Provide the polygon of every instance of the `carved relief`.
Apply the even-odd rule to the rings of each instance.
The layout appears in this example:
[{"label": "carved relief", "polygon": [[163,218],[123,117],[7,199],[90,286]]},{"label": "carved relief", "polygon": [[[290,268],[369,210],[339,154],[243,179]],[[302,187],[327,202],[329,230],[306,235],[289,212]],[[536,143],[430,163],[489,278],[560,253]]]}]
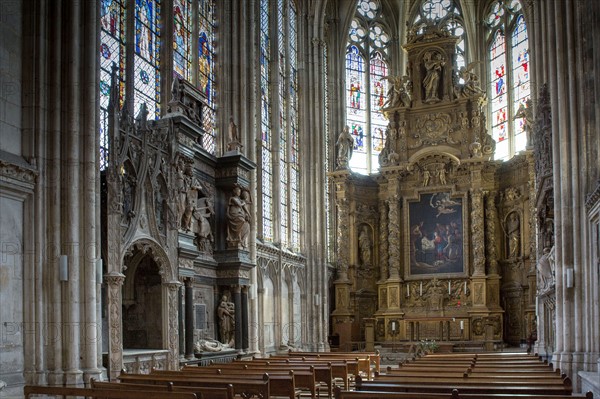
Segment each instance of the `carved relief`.
[{"label": "carved relief", "polygon": [[[379,232],[379,252],[380,276],[381,280],[387,279],[388,275],[388,229],[379,227]],[[380,205],[380,226],[387,226],[388,222],[388,215],[387,202],[381,200]]]},{"label": "carved relief", "polygon": [[552,131],[551,108],[549,92],[545,83],[540,90],[537,103],[535,124],[533,130],[533,142],[535,162],[535,168],[537,180],[537,185],[540,186],[543,178],[552,174]]},{"label": "carved relief", "polygon": [[349,265],[349,242],[348,244],[349,237],[348,214],[348,200],[345,198],[339,198],[337,202],[338,228],[337,235],[338,252],[337,250],[337,266],[340,279],[346,279]]},{"label": "carved relief", "polygon": [[455,143],[450,136],[451,131],[451,117],[446,113],[430,113],[432,114],[427,114],[420,117],[416,120],[416,130],[418,131],[421,145],[436,145],[442,143]]},{"label": "carved relief", "polygon": [[485,274],[485,246],[484,223],[484,216],[482,196],[482,191],[479,189],[471,189],[471,205],[472,209],[471,214],[471,230],[473,245],[473,273],[477,275],[481,275]]},{"label": "carved relief", "polygon": [[390,275],[399,276],[400,258],[400,227],[399,210],[398,210],[400,198],[396,195],[390,197],[387,203],[389,211],[388,225],[389,233],[389,242],[388,246],[389,250],[389,269]]},{"label": "carved relief", "polygon": [[487,247],[488,273],[491,274],[498,274],[498,266],[496,248],[495,244],[497,239],[496,234],[496,221],[498,216],[497,214],[495,202],[495,192],[488,192],[485,197],[486,203],[485,202],[486,207],[485,212],[486,216],[485,220],[486,224],[486,241],[489,243]]}]

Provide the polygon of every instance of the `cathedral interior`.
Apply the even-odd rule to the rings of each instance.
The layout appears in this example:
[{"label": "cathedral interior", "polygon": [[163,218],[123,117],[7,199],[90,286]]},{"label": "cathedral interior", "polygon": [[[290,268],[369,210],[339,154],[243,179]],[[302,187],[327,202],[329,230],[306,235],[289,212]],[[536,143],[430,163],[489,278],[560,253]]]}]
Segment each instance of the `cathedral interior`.
[{"label": "cathedral interior", "polygon": [[5,0],[0,2],[0,398],[21,397],[24,384],[75,385],[116,378],[122,369],[138,373],[255,355],[265,356],[292,350],[328,351],[402,348],[434,340],[441,350],[500,351],[533,342],[533,350],[572,378],[576,391],[600,393],[600,98],[600,2],[591,0]]}]

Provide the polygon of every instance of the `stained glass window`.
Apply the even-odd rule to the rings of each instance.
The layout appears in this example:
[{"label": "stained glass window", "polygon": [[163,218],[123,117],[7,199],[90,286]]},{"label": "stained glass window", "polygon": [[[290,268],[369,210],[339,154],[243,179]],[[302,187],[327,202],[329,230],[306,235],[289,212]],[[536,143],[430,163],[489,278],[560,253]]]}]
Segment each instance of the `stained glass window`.
[{"label": "stained glass window", "polygon": [[369,174],[378,170],[378,156],[384,145],[384,133],[387,122],[381,111],[388,88],[388,81],[382,78],[389,74],[389,45],[391,38],[384,24],[381,6],[381,2],[374,0],[359,0],[355,16],[350,26],[346,51],[346,122],[354,139],[354,150],[349,165],[353,171],[364,174]]},{"label": "stained glass window", "polygon": [[521,105],[525,107],[530,96],[528,35],[524,18],[521,12],[521,6],[518,0],[497,0],[490,7],[485,20],[488,28],[489,57],[490,67],[490,106],[492,135],[496,142],[496,148],[495,159],[508,159],[526,148],[527,141],[524,129],[524,122],[523,118],[514,119],[517,111]]},{"label": "stained glass window", "polygon": [[184,79],[192,81],[191,77],[192,73],[191,62],[192,57],[191,52],[191,44],[192,12],[192,5],[191,0],[173,0],[173,7],[173,67],[175,74]]},{"label": "stained glass window", "polygon": [[421,33],[426,25],[433,23],[442,27],[449,31],[451,34],[460,38],[457,44],[457,48],[456,65],[457,69],[465,65],[466,33],[465,35],[464,23],[460,9],[454,0],[423,0],[417,12],[413,19],[413,25],[417,28],[417,32]]},{"label": "stained glass window", "polygon": [[271,60],[269,28],[270,17],[269,8],[269,0],[260,0],[260,84],[261,130],[261,167],[260,172],[261,178],[262,208],[262,238],[270,242],[273,238],[273,218],[272,169],[271,146],[271,114],[270,91],[270,72],[269,68]]},{"label": "stained glass window", "polygon": [[160,117],[160,4],[160,0],[135,0],[134,26],[135,28],[134,37],[135,41],[134,68],[134,105],[136,116],[139,111],[142,103],[146,104],[148,111],[148,117],[154,119]]},{"label": "stained glass window", "polygon": [[113,64],[117,66],[118,70],[121,106],[124,99],[125,57],[125,6],[122,1],[114,0],[101,0],[101,8],[100,19],[101,30],[100,37],[100,85],[99,89],[100,95],[100,169],[104,170],[108,163],[108,133],[107,129],[108,117],[108,105],[110,96],[111,80],[111,73]]},{"label": "stained glass window", "polygon": [[199,8],[199,24],[198,47],[198,88],[205,94],[207,98],[208,107],[204,107],[203,121],[203,125],[205,133],[203,137],[203,145],[206,150],[214,154],[216,149],[216,123],[215,100],[216,92],[214,70],[215,46],[215,32],[216,28],[215,15],[215,0],[198,0]]},{"label": "stained glass window", "polygon": [[291,217],[291,232],[290,245],[293,250],[300,250],[300,171],[299,148],[299,124],[298,99],[299,95],[298,90],[298,68],[297,55],[298,51],[297,40],[297,11],[295,1],[290,1],[289,6],[289,89],[290,106],[289,117],[290,122],[289,126],[290,144],[290,195]]}]

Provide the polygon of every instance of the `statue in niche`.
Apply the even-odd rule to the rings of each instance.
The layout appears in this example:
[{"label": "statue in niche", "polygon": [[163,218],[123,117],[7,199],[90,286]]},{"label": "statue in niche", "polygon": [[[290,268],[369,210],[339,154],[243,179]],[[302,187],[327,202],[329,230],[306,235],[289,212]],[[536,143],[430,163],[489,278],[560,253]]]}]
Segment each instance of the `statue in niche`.
[{"label": "statue in niche", "polygon": [[212,253],[214,240],[214,237],[212,233],[212,228],[210,223],[210,219],[214,214],[214,206],[210,197],[206,197],[198,199],[196,207],[194,209],[193,215],[197,222],[196,225],[196,244],[200,252],[208,253]]},{"label": "statue in niche", "polygon": [[441,185],[445,185],[447,184],[446,177],[446,171],[444,167],[442,165],[437,172],[437,177],[438,175],[439,182]]},{"label": "statue in niche", "polygon": [[543,255],[539,259],[537,263],[537,284],[538,292],[542,293],[554,285],[554,270],[555,266],[554,259],[554,248],[545,247],[543,251]]},{"label": "statue in niche", "polygon": [[339,135],[336,144],[338,148],[337,153],[337,162],[338,168],[343,169],[348,168],[348,164],[352,156],[353,149],[354,145],[354,139],[349,130],[349,126],[347,124]]},{"label": "statue in niche", "polygon": [[428,186],[430,181],[431,175],[430,171],[426,169],[423,172],[423,184],[422,182],[423,187],[424,187]]},{"label": "statue in niche", "polygon": [[239,151],[243,146],[241,143],[238,130],[236,125],[234,122],[233,117],[230,117],[229,129],[228,134],[228,142],[227,147],[228,151]]},{"label": "statue in niche", "polygon": [[517,119],[523,118],[524,122],[523,127],[526,133],[526,148],[530,149],[534,147],[532,142],[534,122],[533,109],[533,104],[531,99],[527,99],[525,104],[521,103],[514,117],[515,121]]},{"label": "statue in niche", "polygon": [[445,64],[445,61],[441,53],[432,51],[427,51],[424,56],[424,64],[426,71],[426,75],[423,81],[423,86],[425,90],[425,103],[440,101],[438,96],[439,90],[439,82],[441,77],[442,69]]},{"label": "statue in niche", "polygon": [[227,232],[227,236],[228,248],[239,248],[246,249],[248,245],[248,237],[250,230],[250,224],[251,216],[249,208],[249,204],[251,204],[250,194],[247,190],[243,190],[239,185],[235,185],[233,189],[233,194],[229,200],[226,216],[228,221]]},{"label": "statue in niche", "polygon": [[517,212],[511,212],[508,217],[506,224],[507,228],[506,232],[508,245],[508,259],[517,259],[520,255],[520,221]]},{"label": "statue in niche", "polygon": [[366,266],[370,267],[372,263],[372,243],[370,235],[368,226],[364,224],[359,234],[358,240],[362,263],[365,267]]},{"label": "statue in niche", "polygon": [[123,171],[122,179],[123,185],[123,192],[122,196],[123,200],[122,205],[122,214],[125,220],[128,221],[135,217],[135,211],[133,210],[134,200],[135,194],[136,180],[134,176]]},{"label": "statue in niche", "polygon": [[221,342],[226,345],[230,347],[234,347],[235,337],[235,304],[229,301],[227,295],[223,295],[220,303],[217,310],[219,321],[219,326]]}]

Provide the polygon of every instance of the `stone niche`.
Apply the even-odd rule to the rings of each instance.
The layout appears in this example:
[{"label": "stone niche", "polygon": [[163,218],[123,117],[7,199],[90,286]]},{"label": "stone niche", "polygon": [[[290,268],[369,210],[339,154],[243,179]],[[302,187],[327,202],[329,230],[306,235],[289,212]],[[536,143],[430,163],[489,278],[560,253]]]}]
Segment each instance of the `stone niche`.
[{"label": "stone niche", "polygon": [[[496,144],[487,131],[484,110],[486,99],[472,64],[459,70],[455,67],[457,38],[436,26],[424,26],[410,31],[409,40],[404,46],[408,59],[407,76],[387,77],[390,85],[384,113],[389,122],[385,134],[385,145],[379,157],[380,171],[368,176],[355,174],[343,166],[329,175],[336,187],[337,223],[337,273],[334,281],[335,309],[332,315],[333,333],[340,336],[340,344],[365,340],[364,320],[375,317],[375,340],[381,342],[431,339],[447,341],[478,341],[492,348],[504,339],[505,333],[505,301],[501,296],[501,288],[519,300],[529,293],[527,275],[531,250],[526,244],[530,234],[529,171],[533,172],[533,158],[528,152],[507,164],[491,160]],[[512,273],[509,288],[501,285],[504,272]],[[522,316],[529,305],[522,305],[511,314],[511,321],[520,311]],[[528,331],[524,328],[517,333],[520,339]]]}]

